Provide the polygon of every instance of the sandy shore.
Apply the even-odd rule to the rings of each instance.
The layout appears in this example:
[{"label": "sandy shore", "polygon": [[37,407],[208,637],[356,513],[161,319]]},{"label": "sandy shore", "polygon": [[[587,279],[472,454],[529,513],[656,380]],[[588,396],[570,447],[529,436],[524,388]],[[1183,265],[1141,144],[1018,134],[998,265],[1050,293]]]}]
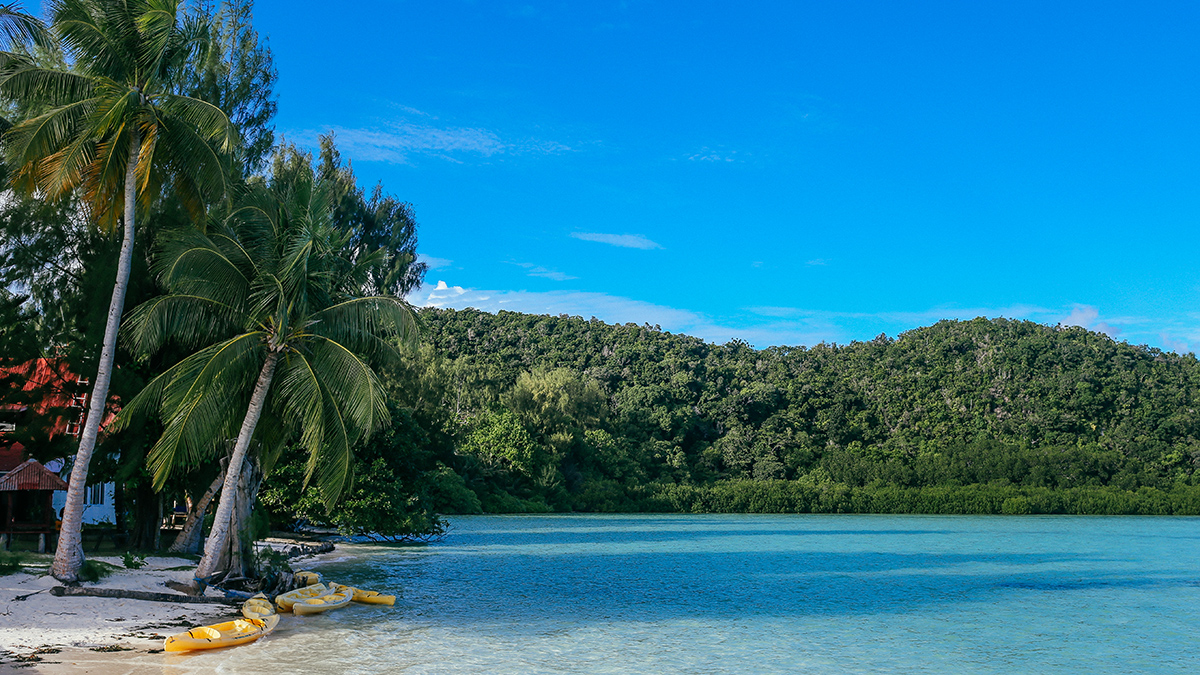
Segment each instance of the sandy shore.
[{"label": "sandy shore", "polygon": [[[161,652],[164,638],[195,626],[227,620],[238,614],[235,607],[216,604],[189,604],[88,597],[57,597],[50,595],[49,588],[61,584],[48,575],[19,573],[0,577],[0,665],[0,673],[190,673],[191,669],[167,665]],[[195,563],[185,559],[170,557],[149,557],[147,566],[139,570],[124,570],[119,557],[98,557],[94,559],[122,568],[93,586],[168,593],[175,592],[163,585],[165,581],[189,582]],[[210,589],[208,593],[215,596],[221,595]]]}]

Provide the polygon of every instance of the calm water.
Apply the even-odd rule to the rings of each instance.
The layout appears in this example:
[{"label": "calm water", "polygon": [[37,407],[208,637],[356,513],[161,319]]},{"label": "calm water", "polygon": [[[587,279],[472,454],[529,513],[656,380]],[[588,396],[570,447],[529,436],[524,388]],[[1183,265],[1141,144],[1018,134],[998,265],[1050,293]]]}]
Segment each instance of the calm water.
[{"label": "calm water", "polygon": [[275,635],[253,646],[196,656],[164,657],[183,667],[218,667],[227,672],[291,672],[303,662],[310,672],[499,673],[1127,673],[1200,671],[1200,518],[796,516],[581,516],[459,517],[444,542],[420,548],[344,547],[353,558],[317,567],[333,580],[401,594],[394,609],[358,605],[315,617],[285,617]]}]

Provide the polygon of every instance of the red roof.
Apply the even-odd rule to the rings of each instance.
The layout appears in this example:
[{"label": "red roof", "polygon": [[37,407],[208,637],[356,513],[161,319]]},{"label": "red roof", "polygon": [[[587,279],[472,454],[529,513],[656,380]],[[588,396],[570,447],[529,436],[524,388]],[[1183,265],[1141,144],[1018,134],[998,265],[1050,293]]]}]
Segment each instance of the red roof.
[{"label": "red roof", "polygon": [[0,473],[8,472],[20,465],[24,460],[24,446],[19,443],[4,444],[0,441]]},{"label": "red roof", "polygon": [[0,491],[37,490],[66,490],[69,486],[61,478],[48,470],[36,460],[30,459],[23,463],[0,479]]},{"label": "red roof", "polygon": [[[28,410],[27,414],[51,420],[47,426],[50,438],[62,434],[78,435],[86,413],[90,387],[89,381],[75,374],[64,360],[39,358],[17,365],[0,366],[0,377],[7,377],[20,392],[28,392],[32,400],[18,401],[3,406],[3,410],[12,411]],[[116,397],[110,397],[103,421],[106,426],[111,421],[119,407]]]}]

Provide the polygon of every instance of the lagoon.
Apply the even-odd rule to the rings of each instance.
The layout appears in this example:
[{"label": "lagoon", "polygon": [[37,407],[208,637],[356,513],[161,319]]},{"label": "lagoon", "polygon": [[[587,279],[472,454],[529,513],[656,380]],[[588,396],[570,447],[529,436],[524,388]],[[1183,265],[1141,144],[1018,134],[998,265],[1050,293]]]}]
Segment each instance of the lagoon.
[{"label": "lagoon", "polygon": [[285,617],[275,635],[249,647],[171,659],[182,667],[214,667],[231,672],[292,672],[302,662],[310,672],[495,673],[1081,673],[1175,673],[1200,669],[1200,517],[764,515],[542,515],[454,517],[445,540],[423,547],[342,545],[342,556],[318,567],[329,579],[400,594],[395,608],[356,606],[314,617]]}]

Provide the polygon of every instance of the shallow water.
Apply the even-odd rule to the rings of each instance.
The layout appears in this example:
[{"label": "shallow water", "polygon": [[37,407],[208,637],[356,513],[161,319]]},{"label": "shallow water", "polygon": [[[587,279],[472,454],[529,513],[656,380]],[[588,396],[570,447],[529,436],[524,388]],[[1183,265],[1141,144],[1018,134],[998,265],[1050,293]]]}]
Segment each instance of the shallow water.
[{"label": "shallow water", "polygon": [[355,605],[312,618],[285,615],[277,633],[255,645],[193,656],[166,656],[171,664],[233,672],[294,672],[301,663],[308,672],[501,673],[1142,673],[1198,671],[1200,660],[1200,518],[743,515],[616,516],[458,516],[446,541],[424,547],[342,547],[348,557],[316,568],[336,581],[401,594],[394,608]]}]

